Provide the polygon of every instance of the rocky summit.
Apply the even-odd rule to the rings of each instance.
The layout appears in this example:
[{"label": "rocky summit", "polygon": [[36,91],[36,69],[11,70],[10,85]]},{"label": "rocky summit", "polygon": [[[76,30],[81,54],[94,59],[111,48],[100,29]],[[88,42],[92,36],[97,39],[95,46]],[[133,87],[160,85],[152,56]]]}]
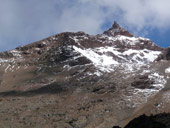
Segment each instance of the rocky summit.
[{"label": "rocky summit", "polygon": [[0,53],[0,127],[27,128],[111,128],[115,126],[120,127],[124,127],[132,120],[144,114],[151,115],[170,112],[170,48],[161,48],[149,39],[135,36],[119,25],[115,21],[111,28],[102,34],[94,35],[90,35],[83,32],[67,32],[58,34],[34,43],[19,47],[12,50]]}]

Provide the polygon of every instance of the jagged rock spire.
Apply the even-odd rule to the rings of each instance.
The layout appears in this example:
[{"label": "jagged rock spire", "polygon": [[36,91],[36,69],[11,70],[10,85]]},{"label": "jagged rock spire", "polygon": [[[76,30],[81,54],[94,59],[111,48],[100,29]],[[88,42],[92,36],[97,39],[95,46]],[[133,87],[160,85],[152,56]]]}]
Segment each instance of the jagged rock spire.
[{"label": "jagged rock spire", "polygon": [[109,36],[114,36],[121,35],[131,37],[133,37],[133,35],[127,31],[127,30],[122,27],[115,21],[114,22],[111,28],[103,33],[104,34],[108,35]]},{"label": "jagged rock spire", "polygon": [[112,26],[112,29],[116,29],[121,28],[117,22],[115,20]]}]

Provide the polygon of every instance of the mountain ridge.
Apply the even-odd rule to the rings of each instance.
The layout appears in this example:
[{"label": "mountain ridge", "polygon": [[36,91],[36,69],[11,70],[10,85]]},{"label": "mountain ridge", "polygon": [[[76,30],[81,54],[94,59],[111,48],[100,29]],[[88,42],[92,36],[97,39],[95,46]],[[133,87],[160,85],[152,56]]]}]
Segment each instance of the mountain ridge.
[{"label": "mountain ridge", "polygon": [[[145,38],[134,36],[115,22],[114,23],[111,28],[107,30],[102,34],[94,35],[90,35],[83,32],[67,32],[58,34],[44,39],[6,52],[0,53],[0,70],[1,74],[0,79],[0,100],[1,104],[6,104],[0,111],[0,120],[4,121],[6,117],[13,121],[15,127],[32,127],[37,126],[41,127],[45,125],[43,122],[47,122],[47,127],[90,128],[106,128],[116,126],[114,125],[124,126],[131,120],[137,116],[144,114],[157,114],[163,112],[170,112],[169,106],[170,102],[167,97],[170,93],[169,87],[170,83],[169,79],[170,75],[169,66],[169,48],[165,49],[160,47],[150,40]],[[2,122],[2,125],[7,126],[11,124]],[[12,113],[17,113],[17,117],[16,119]],[[40,123],[34,121],[35,116]],[[3,114],[8,111],[7,115]],[[8,110],[11,110],[9,114]]]}]

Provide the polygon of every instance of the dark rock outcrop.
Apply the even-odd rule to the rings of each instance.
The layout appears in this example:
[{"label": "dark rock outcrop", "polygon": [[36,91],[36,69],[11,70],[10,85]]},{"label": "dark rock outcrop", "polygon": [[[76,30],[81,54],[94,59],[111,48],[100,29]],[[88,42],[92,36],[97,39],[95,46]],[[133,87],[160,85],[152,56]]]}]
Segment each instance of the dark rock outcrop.
[{"label": "dark rock outcrop", "polygon": [[165,60],[170,60],[170,47],[166,49],[162,52],[162,53],[156,60],[156,61]]},{"label": "dark rock outcrop", "polygon": [[[136,118],[128,123],[124,128],[170,128],[170,114],[163,113],[161,114],[148,116],[144,115],[142,115],[137,118]],[[119,128],[118,126],[114,126],[113,128]]]},{"label": "dark rock outcrop", "polygon": [[123,28],[119,26],[120,25],[116,23],[118,22],[114,21],[114,23],[110,29],[104,32],[104,34],[108,35],[109,36],[123,35],[129,37],[133,37],[133,35]]},{"label": "dark rock outcrop", "polygon": [[149,79],[147,75],[143,76],[142,76],[135,78],[134,82],[131,83],[131,86],[136,87],[134,88],[144,89],[148,88],[149,89],[153,88],[152,83],[153,85],[154,81]]}]

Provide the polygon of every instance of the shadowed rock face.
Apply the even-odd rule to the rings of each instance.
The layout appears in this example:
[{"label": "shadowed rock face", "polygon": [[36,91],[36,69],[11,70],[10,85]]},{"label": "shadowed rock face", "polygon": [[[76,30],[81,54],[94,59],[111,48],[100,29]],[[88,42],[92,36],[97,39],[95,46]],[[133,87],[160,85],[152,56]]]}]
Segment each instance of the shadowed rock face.
[{"label": "shadowed rock face", "polygon": [[62,85],[62,86],[58,84],[60,83],[53,83],[49,85],[47,85],[45,86],[37,89],[25,91],[12,91],[4,92],[0,93],[0,96],[9,96],[7,97],[14,96],[31,96],[45,94],[58,94],[62,92],[66,92],[67,90],[67,88]]},{"label": "shadowed rock face", "polygon": [[142,76],[135,78],[134,83],[133,81],[131,85],[136,88],[143,89],[149,88],[147,89],[151,88],[149,89],[154,88],[152,85],[154,82],[154,81],[149,79],[148,76]]},{"label": "shadowed rock face", "polygon": [[114,128],[122,128],[118,126],[113,126],[115,127],[111,127]]},{"label": "shadowed rock face", "polygon": [[157,59],[157,61],[164,60],[170,60],[170,47],[166,49],[162,52],[162,53]]},{"label": "shadowed rock face", "polygon": [[[170,126],[170,114],[162,113],[164,114],[160,114],[152,116],[141,115],[140,117],[136,118],[128,123],[124,128],[169,128]],[[115,128],[119,128],[118,126],[114,126],[116,127],[112,127]]]}]

